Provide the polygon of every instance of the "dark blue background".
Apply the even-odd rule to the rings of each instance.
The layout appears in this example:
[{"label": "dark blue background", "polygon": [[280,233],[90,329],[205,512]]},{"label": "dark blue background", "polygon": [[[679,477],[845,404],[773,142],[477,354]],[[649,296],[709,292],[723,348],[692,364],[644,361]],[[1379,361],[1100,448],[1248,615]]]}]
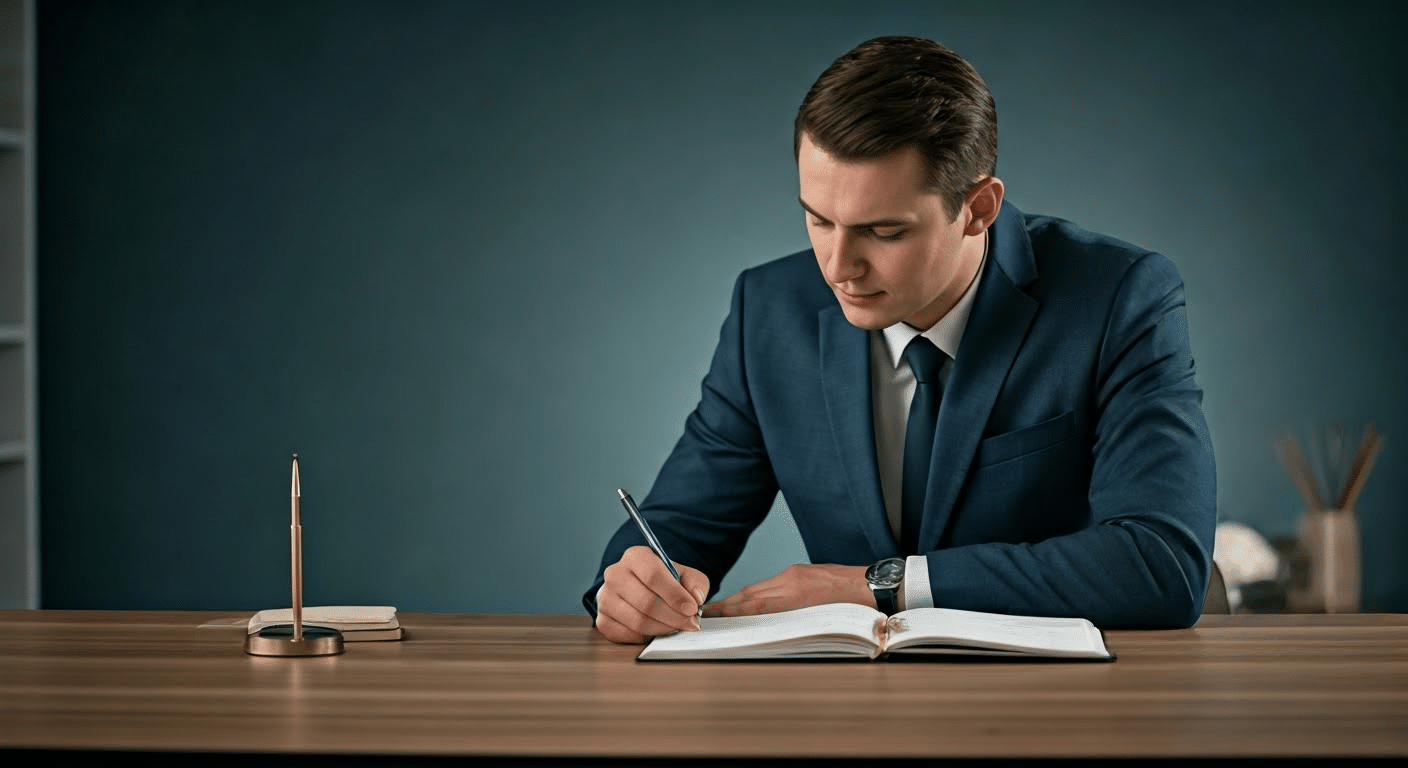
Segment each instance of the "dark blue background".
[{"label": "dark blue background", "polygon": [[[1170,255],[1186,278],[1193,343],[1218,462],[1220,515],[1274,536],[1289,533],[1304,506],[1271,448],[1282,429],[1376,422],[1390,439],[1362,498],[1366,608],[1408,611],[1407,497],[1403,288],[1408,272],[1395,214],[1405,209],[1403,12],[1393,3],[700,3],[220,2],[44,2],[39,4],[38,192],[42,605],[52,608],[261,608],[286,604],[288,456],[302,454],[308,602],[394,605],[403,610],[574,612],[608,535],[625,518],[613,491],[621,485],[643,498],[696,398],[735,275],[744,267],[807,247],[791,154],[791,121],[805,89],[831,60],[865,38],[902,32],[941,40],[975,63],[998,99],[1001,130],[999,173],[1018,207],[1060,216]],[[784,511],[758,533],[725,592],[805,557]]]}]

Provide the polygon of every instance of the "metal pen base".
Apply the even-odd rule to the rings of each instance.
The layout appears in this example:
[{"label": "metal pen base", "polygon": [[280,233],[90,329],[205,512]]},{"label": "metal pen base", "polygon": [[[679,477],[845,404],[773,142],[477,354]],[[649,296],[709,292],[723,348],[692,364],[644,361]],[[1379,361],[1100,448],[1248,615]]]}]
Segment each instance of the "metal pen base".
[{"label": "metal pen base", "polygon": [[244,649],[246,653],[259,656],[292,657],[326,656],[341,654],[344,650],[344,641],[342,633],[335,629],[313,626],[302,626],[302,640],[294,640],[293,624],[280,624],[266,627],[246,637]]}]

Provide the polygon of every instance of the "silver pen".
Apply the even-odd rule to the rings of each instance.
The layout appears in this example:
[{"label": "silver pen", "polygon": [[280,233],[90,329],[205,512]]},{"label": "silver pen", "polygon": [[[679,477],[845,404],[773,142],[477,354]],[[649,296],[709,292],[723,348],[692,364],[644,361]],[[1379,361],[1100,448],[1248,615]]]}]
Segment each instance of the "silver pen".
[{"label": "silver pen", "polygon": [[[650,547],[665,565],[675,580],[682,584],[682,578],[650,527],[639,511],[631,496],[622,489],[618,488],[618,495],[623,505],[642,533]],[[698,615],[702,615],[702,604]]]}]

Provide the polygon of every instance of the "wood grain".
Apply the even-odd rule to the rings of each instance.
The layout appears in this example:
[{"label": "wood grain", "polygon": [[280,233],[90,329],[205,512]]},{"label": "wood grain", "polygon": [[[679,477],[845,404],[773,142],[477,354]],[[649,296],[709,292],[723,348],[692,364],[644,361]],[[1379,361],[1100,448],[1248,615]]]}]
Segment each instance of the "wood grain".
[{"label": "wood grain", "polygon": [[300,659],[261,658],[243,654],[241,629],[197,628],[207,620],[241,613],[0,611],[0,748],[35,748],[430,755],[728,757],[1324,755],[1399,756],[1408,754],[1408,615],[1207,616],[1192,630],[1107,631],[1115,663],[952,661],[639,663],[638,648],[612,645],[578,616],[402,614],[404,641],[349,644],[343,656]]}]

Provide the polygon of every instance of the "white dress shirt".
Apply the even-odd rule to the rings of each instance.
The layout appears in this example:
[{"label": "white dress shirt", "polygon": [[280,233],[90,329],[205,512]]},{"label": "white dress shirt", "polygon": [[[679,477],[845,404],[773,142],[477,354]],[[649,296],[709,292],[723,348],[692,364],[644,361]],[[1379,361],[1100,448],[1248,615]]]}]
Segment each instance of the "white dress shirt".
[{"label": "white dress shirt", "polygon": [[[905,348],[914,337],[923,335],[948,356],[940,371],[940,382],[945,386],[958,352],[982,273],[981,261],[977,274],[967,290],[952,309],[932,327],[922,333],[902,322],[870,334],[873,423],[883,500],[892,534],[899,540],[902,517],[903,450],[910,406],[917,383],[904,354]],[[933,606],[926,556],[921,555],[907,556],[905,577],[899,599],[901,609]]]}]

